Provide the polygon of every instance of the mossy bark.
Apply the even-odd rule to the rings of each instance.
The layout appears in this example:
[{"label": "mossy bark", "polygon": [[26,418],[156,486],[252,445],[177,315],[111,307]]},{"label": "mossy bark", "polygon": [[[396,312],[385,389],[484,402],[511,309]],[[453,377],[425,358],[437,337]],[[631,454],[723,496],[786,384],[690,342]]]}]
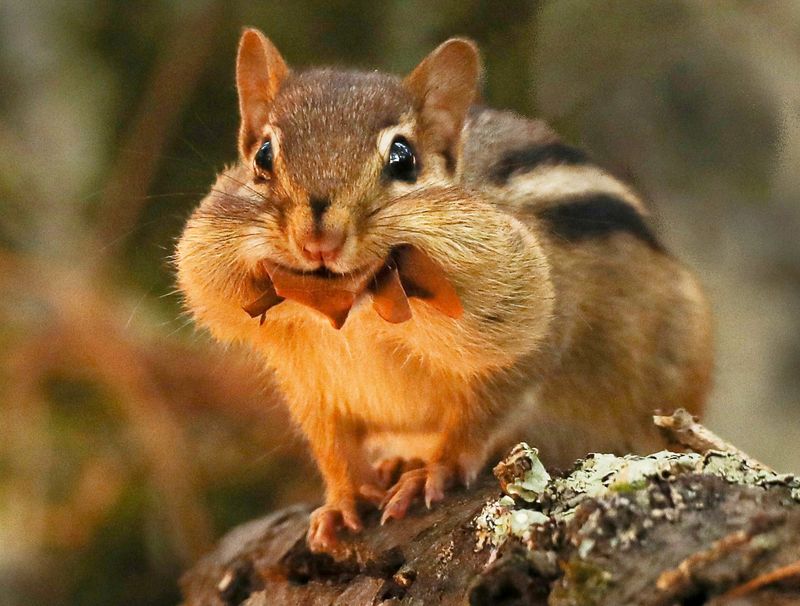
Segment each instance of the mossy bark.
[{"label": "mossy bark", "polygon": [[[667,474],[663,469],[630,483],[604,476],[604,489],[591,488],[579,497],[565,487],[577,473],[551,481],[554,488],[533,503],[503,499],[499,484],[487,475],[470,491],[458,491],[430,511],[418,506],[403,520],[379,526],[376,514],[367,514],[367,527],[361,535],[347,538],[341,559],[308,553],[304,541],[310,507],[295,506],[237,528],[222,539],[217,548],[184,576],[181,582],[186,605],[247,605],[478,604],[607,605],[738,604],[800,604],[800,584],[791,564],[800,561],[800,512],[796,481],[786,475],[767,481],[735,480],[713,471],[701,471],[707,460],[693,470],[684,459]],[[521,529],[499,520],[490,540],[486,536],[485,516],[530,512],[532,508],[548,516],[529,516],[537,522]],[[598,457],[579,462],[578,467],[599,469],[609,461]],[[483,549],[475,550],[481,531],[475,519],[483,514]],[[636,471],[659,458],[636,458]],[[779,570],[771,581],[764,575]]]}]

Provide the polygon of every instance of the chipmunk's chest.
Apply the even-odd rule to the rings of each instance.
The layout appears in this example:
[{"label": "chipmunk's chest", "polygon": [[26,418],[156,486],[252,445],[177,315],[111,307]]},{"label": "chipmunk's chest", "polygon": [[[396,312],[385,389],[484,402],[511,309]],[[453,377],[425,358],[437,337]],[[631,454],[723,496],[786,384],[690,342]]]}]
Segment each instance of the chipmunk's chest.
[{"label": "chipmunk's chest", "polygon": [[[264,343],[263,349],[293,410],[311,410],[322,405],[366,425],[371,430],[408,431],[428,430],[439,422],[446,407],[458,398],[465,385],[457,376],[457,355],[449,368],[425,343],[429,339],[440,340],[427,333],[431,327],[419,325],[419,320],[412,320],[400,325],[388,325],[369,309],[358,309],[341,330],[332,329],[327,320],[305,315],[300,322],[288,316],[281,323],[279,316],[271,327],[268,321],[263,328],[272,332]],[[448,340],[443,335],[442,344]],[[303,314],[314,313],[302,310]]]}]

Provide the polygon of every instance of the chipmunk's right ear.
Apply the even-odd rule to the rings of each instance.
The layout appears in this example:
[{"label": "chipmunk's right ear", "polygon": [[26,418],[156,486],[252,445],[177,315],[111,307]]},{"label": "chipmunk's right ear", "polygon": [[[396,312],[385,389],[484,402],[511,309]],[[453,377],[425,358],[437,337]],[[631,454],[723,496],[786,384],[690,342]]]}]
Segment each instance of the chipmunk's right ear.
[{"label": "chipmunk's right ear", "polygon": [[469,108],[477,97],[481,74],[481,63],[477,46],[470,40],[462,38],[452,38],[439,46],[422,61],[404,81],[405,86],[412,94],[418,114],[423,138],[427,149],[443,154],[451,166],[454,162],[459,136]]},{"label": "chipmunk's right ear", "polygon": [[239,98],[241,121],[239,140],[239,149],[242,159],[247,159],[260,141],[270,107],[276,96],[281,85],[289,70],[278,50],[266,36],[258,30],[249,28],[244,31],[240,40],[237,57],[236,80]]}]

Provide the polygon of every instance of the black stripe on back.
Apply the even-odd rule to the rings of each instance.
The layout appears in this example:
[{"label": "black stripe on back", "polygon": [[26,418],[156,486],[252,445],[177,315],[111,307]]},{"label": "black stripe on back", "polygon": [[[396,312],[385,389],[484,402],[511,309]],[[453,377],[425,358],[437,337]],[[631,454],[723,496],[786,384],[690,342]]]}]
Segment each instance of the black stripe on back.
[{"label": "black stripe on back", "polygon": [[495,184],[503,184],[515,173],[530,171],[543,164],[564,164],[575,165],[584,164],[589,161],[587,154],[580,149],[561,143],[553,143],[541,145],[535,145],[510,151],[504,154],[490,169],[489,177]]},{"label": "black stripe on back", "polygon": [[574,242],[592,238],[599,238],[618,233],[627,233],[637,238],[654,250],[664,252],[663,247],[643,217],[635,207],[613,195],[598,193],[570,199],[537,212],[537,216],[546,222],[552,234],[566,241]]}]

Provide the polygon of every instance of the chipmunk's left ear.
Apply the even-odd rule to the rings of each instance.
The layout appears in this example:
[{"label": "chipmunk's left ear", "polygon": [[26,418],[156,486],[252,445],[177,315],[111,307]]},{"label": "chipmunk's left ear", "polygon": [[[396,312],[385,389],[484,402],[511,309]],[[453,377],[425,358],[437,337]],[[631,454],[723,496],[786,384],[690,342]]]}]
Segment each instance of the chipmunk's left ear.
[{"label": "chipmunk's left ear", "polygon": [[275,98],[281,85],[289,70],[280,53],[271,41],[260,30],[248,28],[244,31],[240,40],[237,58],[236,81],[239,97],[241,120],[239,143],[239,149],[242,159],[248,158],[255,146],[259,144],[271,105]]},{"label": "chipmunk's left ear", "polygon": [[412,95],[419,118],[424,148],[442,153],[451,167],[454,162],[459,136],[469,107],[476,100],[481,73],[481,64],[478,49],[473,41],[461,38],[453,38],[443,43],[424,59],[403,82]]}]

